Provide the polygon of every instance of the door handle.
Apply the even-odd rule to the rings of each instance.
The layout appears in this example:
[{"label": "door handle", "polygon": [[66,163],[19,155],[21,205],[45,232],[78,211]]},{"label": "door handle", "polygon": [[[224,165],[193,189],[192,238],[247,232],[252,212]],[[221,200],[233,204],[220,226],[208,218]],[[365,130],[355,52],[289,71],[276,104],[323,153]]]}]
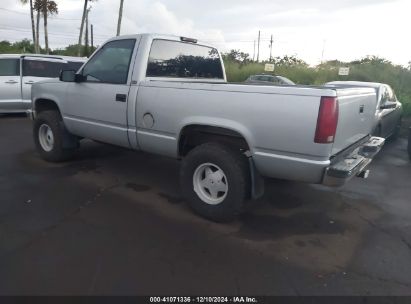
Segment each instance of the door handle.
[{"label": "door handle", "polygon": [[9,80],[9,81],[4,82],[7,84],[17,84],[18,82],[13,80]]},{"label": "door handle", "polygon": [[127,95],[125,94],[116,94],[116,101],[121,102],[126,102],[127,100]]},{"label": "door handle", "polygon": [[25,82],[25,84],[30,84],[28,85],[34,84],[34,81],[27,81],[29,82]]},{"label": "door handle", "polygon": [[364,113],[365,105],[361,105],[359,111],[360,114],[363,114]]}]

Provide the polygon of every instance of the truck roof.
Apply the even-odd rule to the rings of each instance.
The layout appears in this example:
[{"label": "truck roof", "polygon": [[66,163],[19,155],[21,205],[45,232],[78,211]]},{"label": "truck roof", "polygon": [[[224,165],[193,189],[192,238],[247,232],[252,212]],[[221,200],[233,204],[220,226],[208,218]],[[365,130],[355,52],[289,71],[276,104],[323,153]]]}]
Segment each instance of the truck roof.
[{"label": "truck roof", "polygon": [[187,42],[193,42],[196,44],[209,47],[216,48],[216,47],[211,44],[205,42],[198,39],[189,37],[173,35],[168,34],[150,33],[143,33],[139,34],[129,35],[124,35],[111,38],[105,42],[110,41],[124,39],[136,39],[140,37],[142,38],[155,39],[161,39],[178,41]]},{"label": "truck roof", "polygon": [[33,57],[55,59],[59,59],[69,61],[84,62],[88,59],[85,57],[77,57],[69,56],[53,55],[33,54],[29,54],[24,53],[26,54],[0,54],[0,58],[14,58]]}]

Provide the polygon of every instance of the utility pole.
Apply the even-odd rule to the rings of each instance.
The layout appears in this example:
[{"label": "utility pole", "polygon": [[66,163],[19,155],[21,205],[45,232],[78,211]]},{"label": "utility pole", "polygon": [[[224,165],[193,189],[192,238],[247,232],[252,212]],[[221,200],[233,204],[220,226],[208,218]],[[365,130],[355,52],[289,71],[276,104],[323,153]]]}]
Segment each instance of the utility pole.
[{"label": "utility pole", "polygon": [[88,8],[86,13],[85,28],[85,54],[88,58],[89,54],[89,13],[91,8],[92,7]]},{"label": "utility pole", "polygon": [[94,35],[93,24],[91,24],[91,47],[94,51]]},{"label": "utility pole", "polygon": [[116,36],[119,36],[121,31],[121,25],[123,12],[123,8],[124,0],[120,0],[119,14],[118,17],[117,31]]},{"label": "utility pole", "polygon": [[259,62],[260,48],[260,30],[258,33],[258,40],[257,55],[257,62]]},{"label": "utility pole", "polygon": [[271,63],[272,59],[272,53],[273,39],[273,35],[271,35],[270,44],[270,58],[269,60]]},{"label": "utility pole", "polygon": [[256,46],[256,42],[254,39],[254,44],[253,57],[253,62],[255,62],[255,56]]}]

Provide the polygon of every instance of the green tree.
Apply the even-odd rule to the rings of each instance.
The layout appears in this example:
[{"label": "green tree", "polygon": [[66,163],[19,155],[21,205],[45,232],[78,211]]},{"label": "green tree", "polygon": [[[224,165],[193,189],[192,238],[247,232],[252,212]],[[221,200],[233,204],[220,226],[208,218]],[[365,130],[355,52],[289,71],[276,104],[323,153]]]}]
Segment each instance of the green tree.
[{"label": "green tree", "polygon": [[34,4],[34,9],[35,9],[37,13],[36,32],[36,41],[37,43],[35,44],[36,52],[39,52],[40,48],[39,43],[39,32],[40,16],[43,16],[44,26],[45,49],[46,54],[49,54],[50,50],[49,46],[48,33],[48,16],[54,15],[58,14],[58,6],[56,2],[52,0],[36,0]]},{"label": "green tree", "polygon": [[56,2],[51,0],[43,0],[42,3],[43,3],[42,8],[43,14],[44,28],[45,44],[46,54],[49,54],[49,50],[48,31],[48,15],[51,15],[58,14],[58,7]]},{"label": "green tree", "polygon": [[223,59],[229,61],[236,62],[244,64],[250,62],[251,62],[251,60],[248,53],[241,52],[240,50],[235,50],[233,49],[228,52],[223,54],[222,55]]},{"label": "green tree", "polygon": [[308,66],[308,64],[301,59],[297,58],[295,55],[291,55],[291,56],[286,55],[282,57],[278,57],[274,58],[274,61],[275,65],[294,66]]},{"label": "green tree", "polygon": [[37,54],[40,53],[40,20],[42,12],[42,6],[43,0],[35,0],[34,7],[35,12],[36,10],[36,27],[35,34],[36,32],[35,45],[35,51]]}]

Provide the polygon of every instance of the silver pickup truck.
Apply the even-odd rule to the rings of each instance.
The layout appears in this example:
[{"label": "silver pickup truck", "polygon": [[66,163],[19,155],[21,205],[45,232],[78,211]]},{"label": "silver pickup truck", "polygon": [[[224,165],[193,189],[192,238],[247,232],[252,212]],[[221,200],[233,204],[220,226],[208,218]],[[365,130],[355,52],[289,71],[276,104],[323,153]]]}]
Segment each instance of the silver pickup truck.
[{"label": "silver pickup truck", "polygon": [[0,113],[25,113],[31,106],[31,88],[33,84],[39,81],[52,78],[58,78],[61,70],[68,69],[74,69],[78,70],[85,62],[85,58],[72,57],[55,55],[16,54],[0,54]]},{"label": "silver pickup truck", "polygon": [[191,38],[146,34],[113,38],[97,50],[79,72],[63,71],[59,80],[46,81],[32,86],[32,119],[35,145],[41,157],[48,161],[62,161],[72,157],[83,138],[181,159],[181,185],[184,196],[198,214],[215,221],[229,221],[240,213],[246,200],[259,197],[264,192],[264,178],[273,178],[337,186],[355,176],[366,177],[368,165],[384,143],[384,139],[370,136],[374,120],[376,96],[375,90],[368,88],[341,88],[228,84],[220,54],[215,48]]}]

